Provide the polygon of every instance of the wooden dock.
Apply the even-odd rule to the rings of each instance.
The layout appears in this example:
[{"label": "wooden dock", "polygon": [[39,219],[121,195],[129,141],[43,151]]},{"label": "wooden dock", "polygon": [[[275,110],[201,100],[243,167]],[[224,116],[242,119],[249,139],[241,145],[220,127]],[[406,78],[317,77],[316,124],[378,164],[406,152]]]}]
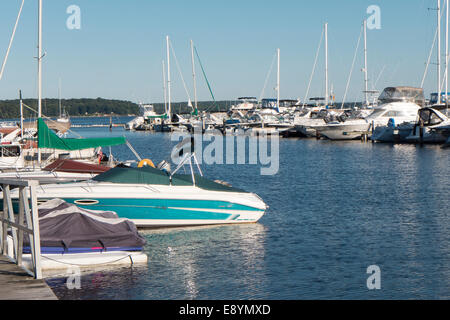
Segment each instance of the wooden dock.
[{"label": "wooden dock", "polygon": [[0,300],[57,300],[56,296],[44,280],[36,280],[31,277],[22,269],[15,264],[11,262],[4,256],[0,256]]}]

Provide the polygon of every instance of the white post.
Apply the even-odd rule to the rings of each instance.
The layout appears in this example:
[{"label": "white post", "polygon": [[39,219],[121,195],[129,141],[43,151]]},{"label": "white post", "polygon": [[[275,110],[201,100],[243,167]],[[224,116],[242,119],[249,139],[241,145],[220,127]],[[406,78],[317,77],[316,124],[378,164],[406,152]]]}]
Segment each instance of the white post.
[{"label": "white post", "polygon": [[437,100],[437,104],[440,104],[441,100],[441,72],[440,68],[441,64],[441,59],[440,54],[441,56],[441,25],[440,8],[440,4],[441,0],[437,0],[437,24],[438,38],[437,59],[437,89],[438,89],[437,93],[438,95]]},{"label": "white post", "polygon": [[34,184],[30,184],[29,190],[30,194],[31,212],[32,220],[33,238],[33,246],[32,251],[34,254],[33,260],[34,258],[34,275],[37,280],[42,278],[41,258],[40,235],[39,222],[38,209],[38,205],[36,193],[37,183],[32,183]]},{"label": "white post", "polygon": [[363,24],[364,26],[364,72],[365,92],[365,101],[367,107],[369,105],[368,96],[368,74],[367,55],[367,22],[365,19]]},{"label": "white post", "polygon": [[166,37],[167,57],[167,77],[168,97],[168,114],[169,124],[171,121],[171,83],[170,64],[170,47],[169,36]]},{"label": "white post", "polygon": [[329,93],[328,88],[328,33],[328,23],[325,23],[325,27],[324,25],[325,31],[325,105],[328,106]]},{"label": "white post", "polygon": [[194,100],[195,110],[198,110],[197,94],[196,81],[195,63],[194,54],[194,47],[193,40],[190,41],[191,46],[191,50],[192,68],[193,83],[194,89]]},{"label": "white post", "polygon": [[277,52],[277,87],[276,85],[277,91],[277,107],[279,111],[280,103],[280,50],[278,47]]}]

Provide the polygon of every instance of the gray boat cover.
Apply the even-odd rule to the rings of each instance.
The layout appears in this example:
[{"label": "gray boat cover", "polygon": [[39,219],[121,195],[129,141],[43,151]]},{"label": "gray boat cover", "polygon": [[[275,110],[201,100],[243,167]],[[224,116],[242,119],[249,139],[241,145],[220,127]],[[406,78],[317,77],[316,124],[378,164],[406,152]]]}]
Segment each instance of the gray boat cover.
[{"label": "gray boat cover", "polygon": [[[123,218],[119,218],[115,212],[107,211],[87,210],[66,202],[60,199],[52,199],[38,206],[39,224],[42,253],[76,253],[91,252],[114,251],[140,251],[146,242],[144,238],[139,234],[135,225],[131,220]],[[28,237],[25,237],[24,252],[30,252]]]}]

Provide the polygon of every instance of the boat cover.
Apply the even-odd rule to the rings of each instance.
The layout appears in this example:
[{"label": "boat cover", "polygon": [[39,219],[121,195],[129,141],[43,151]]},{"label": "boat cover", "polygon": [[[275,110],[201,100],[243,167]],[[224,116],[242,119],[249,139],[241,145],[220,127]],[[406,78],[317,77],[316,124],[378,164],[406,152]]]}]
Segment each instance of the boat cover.
[{"label": "boat cover", "polygon": [[[38,208],[41,249],[41,253],[78,253],[93,252],[116,251],[141,251],[146,241],[138,232],[136,227],[133,222],[128,219],[118,217],[116,213],[111,211],[105,211],[89,210],[80,208],[74,204],[70,204],[60,199],[54,199],[41,204]],[[24,245],[24,253],[30,253],[29,240],[25,236]]]},{"label": "boat cover", "polygon": [[107,171],[111,168],[109,167],[94,164],[90,164],[72,160],[64,159],[57,159],[52,163],[44,168],[42,169],[45,171],[58,172],[81,173],[86,173],[97,174],[102,173]]},{"label": "boat cover", "polygon": [[54,132],[49,129],[42,118],[38,118],[38,148],[46,148],[62,150],[80,150],[100,147],[107,146],[113,146],[127,143],[124,137],[93,138],[80,139],[68,138],[61,138],[57,136]]},{"label": "boat cover", "polygon": [[388,87],[383,90],[378,99],[382,103],[388,103],[400,101],[410,102],[418,104],[419,106],[423,106],[425,102],[424,94],[422,88],[408,87]]},{"label": "boat cover", "polygon": [[[145,184],[181,186],[192,186],[193,184],[191,175],[175,174],[170,179],[170,175],[164,171],[147,166],[141,168],[129,167],[116,167],[94,177],[93,180],[101,182],[106,182],[128,184]],[[199,175],[195,175],[195,185],[200,188],[212,191],[237,192],[245,192],[244,190],[232,187],[206,179]]]}]

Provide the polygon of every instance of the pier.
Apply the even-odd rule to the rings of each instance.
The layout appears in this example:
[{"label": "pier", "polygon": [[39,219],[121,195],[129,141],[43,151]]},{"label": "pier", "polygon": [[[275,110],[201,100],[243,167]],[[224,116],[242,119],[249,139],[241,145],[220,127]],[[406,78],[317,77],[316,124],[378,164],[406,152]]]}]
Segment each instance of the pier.
[{"label": "pier", "polygon": [[[16,179],[2,179],[0,183],[3,195],[3,210],[0,215],[0,300],[40,300],[57,299],[55,295],[42,278],[41,258],[40,249],[39,227],[37,207],[37,199],[35,195],[35,189],[39,184],[35,181],[24,181]],[[23,242],[25,235],[29,238],[31,254],[31,266],[27,268],[23,262]],[[19,213],[15,216],[10,192],[12,188],[18,188],[20,193],[19,200]]]},{"label": "pier", "polygon": [[44,280],[40,279],[36,280],[21,268],[9,260],[6,256],[0,255],[0,300],[57,300],[56,296]]}]

